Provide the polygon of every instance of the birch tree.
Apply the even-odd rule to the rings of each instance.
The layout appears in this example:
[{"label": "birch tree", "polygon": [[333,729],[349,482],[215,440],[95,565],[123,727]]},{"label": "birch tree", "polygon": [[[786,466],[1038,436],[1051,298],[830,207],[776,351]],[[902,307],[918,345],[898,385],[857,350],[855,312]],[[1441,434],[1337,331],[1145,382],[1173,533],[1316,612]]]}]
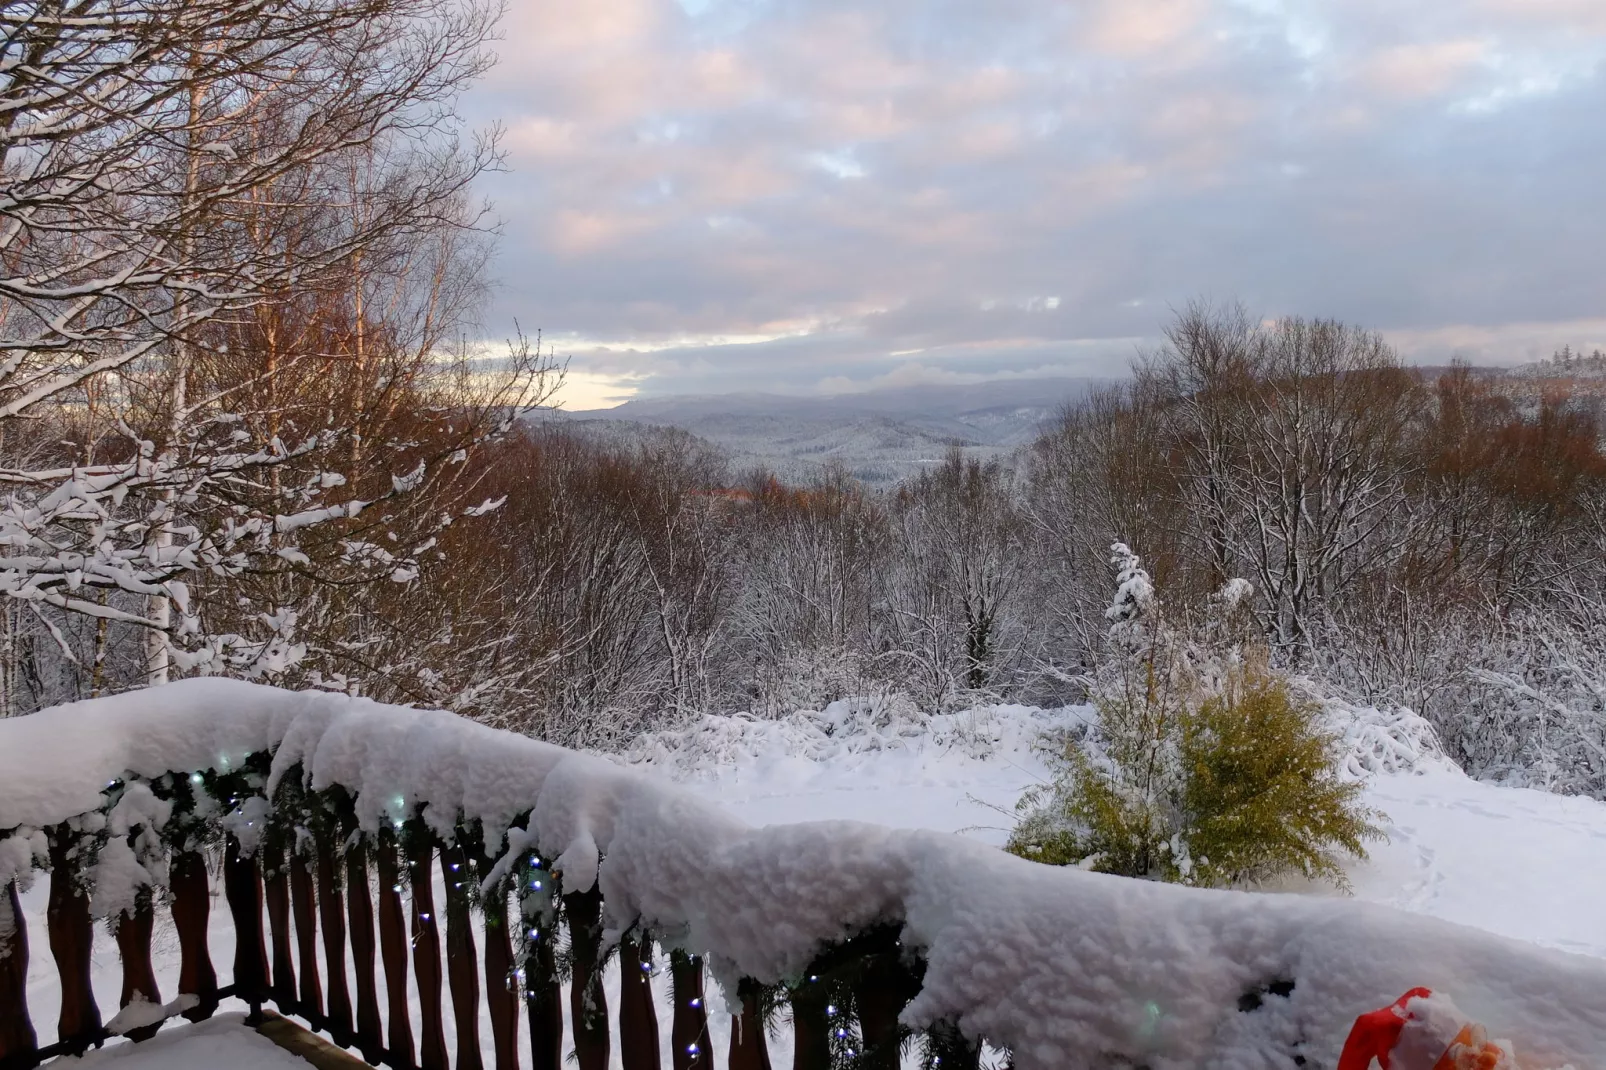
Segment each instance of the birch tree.
[{"label": "birch tree", "polygon": [[[341,444],[360,450],[350,426],[300,424],[289,436],[242,411],[249,395],[283,382],[312,351],[291,349],[242,378],[213,375],[231,331],[249,319],[273,320],[306,296],[340,289],[374,259],[395,258],[432,236],[481,224],[466,194],[474,177],[495,161],[494,138],[471,138],[459,128],[451,103],[488,63],[484,45],[500,11],[492,4],[411,0],[33,0],[0,11],[0,478],[9,490],[0,525],[0,590],[43,622],[45,613],[85,614],[148,632],[151,681],[164,679],[169,655],[193,671],[272,671],[297,657],[292,616],[281,608],[255,616],[248,633],[211,630],[191,596],[198,578],[214,584],[307,556],[298,546],[315,528],[375,515],[424,484],[462,448],[395,450],[396,470],[358,490],[331,459]],[[497,397],[504,424],[540,371],[517,357]],[[89,454],[59,448],[60,426],[88,412]],[[374,318],[358,308],[359,336]]]}]

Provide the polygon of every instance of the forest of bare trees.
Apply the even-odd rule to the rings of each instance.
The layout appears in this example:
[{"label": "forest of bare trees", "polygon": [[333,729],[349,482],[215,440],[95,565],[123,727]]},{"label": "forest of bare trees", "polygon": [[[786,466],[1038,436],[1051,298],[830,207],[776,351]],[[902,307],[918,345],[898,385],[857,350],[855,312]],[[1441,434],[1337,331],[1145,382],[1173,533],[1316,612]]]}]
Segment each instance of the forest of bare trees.
[{"label": "forest of bare trees", "polygon": [[1606,465],[1594,399],[1464,368],[1408,369],[1376,334],[1332,322],[1289,320],[1264,325],[1236,311],[1198,307],[1177,317],[1163,347],[1140,360],[1132,379],[1066,411],[1012,466],[966,459],[960,450],[892,492],[870,491],[838,471],[806,486],[785,486],[763,472],[732,473],[706,443],[668,429],[645,445],[608,445],[544,423],[495,448],[486,485],[508,502],[479,525],[452,531],[451,567],[419,583],[452,617],[414,675],[387,674],[388,697],[441,703],[510,727],[594,745],[621,745],[639,731],[707,711],[773,716],[849,698],[931,712],[998,700],[1050,703],[1081,699],[1105,649],[1113,541],[1140,548],[1164,597],[1178,605],[1202,604],[1230,578],[1248,580],[1256,622],[1276,664],[1320,692],[1423,713],[1453,755],[1477,772],[1571,791],[1606,792],[1606,660],[1597,641],[1606,626]]},{"label": "forest of bare trees", "polygon": [[[1128,381],[1069,409],[1011,466],[967,459],[960,450],[892,492],[871,491],[838,471],[806,486],[786,486],[764,472],[735,473],[708,443],[669,428],[627,446],[530,421],[497,438],[508,410],[468,384],[448,391],[413,347],[371,340],[410,393],[354,384],[334,401],[295,374],[272,376],[278,402],[252,404],[241,419],[377,428],[275,465],[238,498],[305,497],[312,482],[357,487],[385,505],[299,528],[298,514],[280,515],[270,566],[196,570],[188,581],[196,636],[273,627],[265,617],[293,612],[294,651],[258,644],[253,662],[182,661],[185,671],[235,672],[437,706],[542,737],[606,748],[707,711],[776,716],[849,698],[890,713],[957,709],[992,701],[1080,701],[1105,652],[1113,541],[1140,547],[1160,593],[1176,605],[1200,604],[1234,576],[1250,582],[1255,621],[1276,664],[1320,692],[1423,713],[1455,757],[1482,774],[1597,795],[1606,790],[1606,662],[1597,639],[1606,627],[1606,461],[1592,398],[1508,390],[1509,380],[1467,369],[1406,369],[1375,334],[1325,321],[1254,322],[1237,310],[1189,309]],[[143,683],[150,673],[138,611],[59,613],[15,597],[7,692],[23,708]],[[312,375],[354,374],[351,337],[320,337]],[[264,361],[257,321],[236,331],[208,360]],[[331,478],[322,449],[349,467],[350,483]],[[254,362],[241,395],[266,388]],[[115,589],[92,604],[114,608],[128,593]],[[365,442],[379,443],[370,462],[353,461]]]},{"label": "forest of bare trees", "polygon": [[1106,592],[1083,578],[1096,575],[1111,531],[1141,548],[1160,588],[1186,601],[1200,599],[1231,575],[1254,584],[1259,622],[1279,663],[1327,688],[1372,703],[1405,705],[1431,719],[1452,755],[1482,775],[1511,776],[1567,791],[1606,792],[1606,657],[1598,641],[1606,621],[1606,477],[1597,398],[1566,381],[1513,390],[1510,380],[1460,367],[1431,371],[1405,368],[1378,336],[1337,324],[1288,320],[1264,326],[1237,310],[1197,306],[1176,317],[1164,348],[1141,361],[1131,382],[1066,415],[1033,449],[1030,500],[1062,543],[1056,554],[1076,603],[1067,619],[1095,629]]},{"label": "forest of bare trees", "polygon": [[433,705],[565,743],[607,747],[706,710],[770,716],[850,698],[926,712],[1002,700],[1053,704],[1082,698],[1107,632],[1112,542],[1141,553],[1162,596],[1189,605],[1241,576],[1274,662],[1322,691],[1420,711],[1473,772],[1606,797],[1606,481],[1597,392],[1579,387],[1594,358],[1559,356],[1553,380],[1405,367],[1378,334],[1326,320],[1261,321],[1236,308],[1188,307],[1126,381],[1068,410],[1008,465],[953,454],[889,493],[833,471],[805,487],[735,470],[701,439],[667,430],[625,447],[522,418],[556,387],[558,369],[521,339],[493,354],[474,347],[493,225],[470,185],[498,160],[495,134],[465,130],[452,105],[483,68],[499,9],[455,0],[60,0],[7,7],[0,25],[0,534],[0,714],[194,674],[223,673]]}]

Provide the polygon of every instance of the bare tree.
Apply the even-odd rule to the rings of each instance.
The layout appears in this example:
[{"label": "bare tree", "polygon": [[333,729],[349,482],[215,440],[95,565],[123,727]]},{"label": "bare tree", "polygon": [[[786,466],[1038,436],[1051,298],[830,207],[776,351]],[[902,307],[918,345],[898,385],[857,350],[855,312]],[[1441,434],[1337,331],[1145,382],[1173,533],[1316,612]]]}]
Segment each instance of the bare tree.
[{"label": "bare tree", "polygon": [[1001,465],[968,459],[955,447],[941,464],[906,487],[897,497],[897,565],[891,592],[890,626],[896,638],[893,649],[909,661],[918,696],[932,709],[939,709],[955,695],[976,695],[994,691],[1021,658],[1028,638],[1018,603],[1032,564],[1023,521],[1009,478]]},{"label": "bare tree", "polygon": [[[354,304],[356,379],[379,383],[377,370],[361,370],[374,317],[367,307],[373,277],[404,290],[435,286],[433,298],[410,305],[440,313],[452,278],[402,266],[430,243],[477,225],[482,213],[464,197],[472,178],[495,162],[494,139],[465,144],[450,105],[488,61],[483,46],[500,11],[493,5],[429,0],[308,0],[294,4],[229,0],[42,0],[8,6],[0,17],[0,420],[10,504],[0,522],[9,553],[0,561],[0,589],[35,611],[83,614],[149,631],[148,670],[160,682],[172,651],[190,668],[253,671],[281,665],[297,651],[287,611],[259,613],[252,636],[208,629],[191,595],[196,576],[212,584],[308,557],[299,547],[308,531],[384,511],[462,449],[377,446],[397,467],[358,491],[334,457],[343,441],[348,460],[369,449],[359,425],[289,420],[275,397],[305,360],[327,361],[327,353],[274,334],[300,317],[295,305],[343,291]],[[541,373],[538,363],[515,356],[495,393],[503,425]],[[226,346],[254,321],[266,356],[245,374]],[[51,449],[51,430],[85,413],[87,455]],[[447,315],[412,340],[441,337],[462,319]],[[392,399],[412,395],[415,382],[391,381]]]},{"label": "bare tree", "polygon": [[1316,638],[1321,605],[1340,598],[1363,567],[1374,567],[1404,550],[1404,539],[1381,545],[1375,540],[1404,502],[1408,433],[1421,403],[1415,380],[1379,336],[1333,321],[1280,320],[1269,332],[1265,377],[1254,385],[1232,426],[1243,442],[1244,462],[1234,470],[1228,494],[1245,518],[1240,549],[1264,597],[1274,642],[1294,661],[1307,657]]},{"label": "bare tree", "polygon": [[766,712],[816,707],[869,690],[888,667],[885,657],[884,602],[892,549],[889,515],[878,500],[835,466],[806,487],[786,488],[766,472],[755,473],[749,481],[750,509],[737,528],[742,542],[735,550],[733,567],[741,579],[728,623],[727,700]]},{"label": "bare tree", "polygon": [[[1201,588],[1214,592],[1235,574],[1237,515],[1232,488],[1245,459],[1239,419],[1255,382],[1267,373],[1268,344],[1261,327],[1241,305],[1218,308],[1195,301],[1166,328],[1167,348],[1146,358],[1138,367],[1137,389],[1162,403],[1169,433],[1158,438],[1174,451],[1169,464],[1180,469],[1170,478],[1159,477],[1151,492],[1156,497],[1170,492],[1178,501],[1171,520],[1183,522],[1174,530],[1198,542],[1191,556],[1206,564]],[[1127,527],[1121,537],[1138,537],[1139,529]]]}]

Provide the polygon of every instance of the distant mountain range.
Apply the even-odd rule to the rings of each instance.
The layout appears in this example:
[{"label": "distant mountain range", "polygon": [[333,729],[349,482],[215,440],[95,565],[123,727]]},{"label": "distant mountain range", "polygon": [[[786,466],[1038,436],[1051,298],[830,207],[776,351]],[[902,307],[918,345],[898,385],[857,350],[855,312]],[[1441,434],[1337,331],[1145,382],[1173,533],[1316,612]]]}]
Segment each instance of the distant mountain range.
[{"label": "distant mountain range", "polygon": [[715,444],[728,456],[734,473],[764,466],[786,482],[808,482],[833,461],[869,485],[890,486],[939,461],[952,445],[980,458],[1000,457],[1033,440],[1042,425],[1066,405],[1080,399],[1106,380],[1071,378],[992,381],[965,385],[926,385],[884,388],[860,393],[813,397],[757,393],[717,395],[675,395],[634,399],[614,408],[575,413],[547,412],[540,416],[615,441],[635,441],[651,426],[679,427]]},{"label": "distant mountain range", "polygon": [[[792,484],[808,483],[835,463],[869,486],[891,487],[938,462],[954,445],[982,459],[1003,458],[1030,442],[1059,411],[1113,380],[1088,378],[1043,378],[993,381],[962,385],[916,385],[829,396],[801,396],[751,392],[709,395],[669,395],[634,399],[611,409],[582,411],[542,410],[531,419],[555,422],[612,444],[632,445],[652,440],[658,427],[679,428],[708,442],[727,458],[733,479],[761,467]],[[1565,352],[1551,359],[1514,368],[1486,367],[1474,371],[1495,381],[1497,390],[1526,408],[1537,408],[1542,396],[1564,387],[1571,398],[1568,407],[1589,413],[1606,426],[1606,354]],[[1449,367],[1418,366],[1417,371],[1429,382]]]}]

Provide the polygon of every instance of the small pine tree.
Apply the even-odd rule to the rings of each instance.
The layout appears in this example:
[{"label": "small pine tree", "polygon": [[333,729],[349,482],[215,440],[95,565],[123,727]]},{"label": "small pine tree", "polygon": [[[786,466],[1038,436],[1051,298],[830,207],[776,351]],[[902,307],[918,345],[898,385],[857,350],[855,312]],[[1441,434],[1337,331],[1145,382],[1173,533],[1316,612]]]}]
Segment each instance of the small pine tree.
[{"label": "small pine tree", "polygon": [[1338,777],[1334,737],[1322,727],[1320,707],[1298,699],[1244,642],[1248,584],[1235,579],[1214,599],[1210,619],[1198,630],[1171,627],[1140,560],[1124,544],[1111,547],[1119,585],[1110,609],[1110,657],[1100,674],[1095,700],[1100,722],[1082,738],[1065,738],[1051,758],[1056,778],[1020,800],[1022,816],[1006,848],[1028,859],[1130,876],[1215,886],[1245,885],[1293,872],[1342,884],[1341,852],[1365,858],[1364,843],[1379,835],[1359,801],[1359,787]]}]

